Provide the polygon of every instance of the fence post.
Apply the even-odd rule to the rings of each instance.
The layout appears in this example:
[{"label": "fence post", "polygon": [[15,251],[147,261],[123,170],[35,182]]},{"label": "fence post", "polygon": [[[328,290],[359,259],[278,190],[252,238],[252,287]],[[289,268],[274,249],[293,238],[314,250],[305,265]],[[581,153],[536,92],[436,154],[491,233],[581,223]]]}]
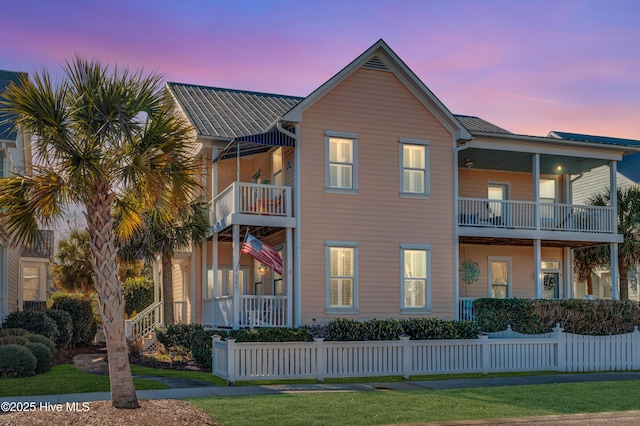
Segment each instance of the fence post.
[{"label": "fence post", "polygon": [[316,359],[317,375],[317,382],[323,382],[326,374],[326,354],[324,348],[324,338],[314,338]]},{"label": "fence post", "polygon": [[558,372],[564,372],[568,371],[567,368],[566,342],[566,336],[563,328],[561,328],[558,322],[553,330],[557,341],[557,352]]},{"label": "fence post", "polygon": [[212,374],[215,375],[216,371],[216,360],[215,356],[216,352],[216,343],[220,342],[221,340],[221,336],[214,334],[212,337],[211,353],[212,361]]},{"label": "fence post", "polygon": [[412,354],[411,349],[409,344],[410,340],[410,336],[405,334],[400,336],[402,355],[402,373],[404,379],[408,379],[412,371]]},{"label": "fence post", "polygon": [[482,370],[483,374],[488,374],[490,366],[491,358],[490,360],[489,340],[489,336],[485,334],[486,335],[480,335],[479,337],[481,341],[482,363]]},{"label": "fence post", "polygon": [[632,335],[632,370],[640,370],[640,332],[637,325],[635,326]]},{"label": "fence post", "polygon": [[235,344],[236,339],[232,338],[229,338],[226,340],[227,344],[227,386],[233,386],[235,382],[236,376],[236,367],[235,363],[236,359],[235,354],[236,351]]}]

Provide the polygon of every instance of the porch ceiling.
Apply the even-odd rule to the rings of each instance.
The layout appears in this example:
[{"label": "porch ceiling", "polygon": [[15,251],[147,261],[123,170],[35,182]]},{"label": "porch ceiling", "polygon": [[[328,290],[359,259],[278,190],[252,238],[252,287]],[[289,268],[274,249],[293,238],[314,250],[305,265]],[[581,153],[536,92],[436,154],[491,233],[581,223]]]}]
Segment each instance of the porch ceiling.
[{"label": "porch ceiling", "polygon": [[[254,226],[240,225],[240,235],[242,240],[247,231],[259,239],[269,236],[284,229],[280,227],[276,227],[260,226],[261,227]],[[218,242],[233,242],[233,232],[232,227],[227,227],[227,228],[218,233]]]},{"label": "porch ceiling", "polygon": [[[480,245],[518,246],[533,246],[533,239],[506,238],[482,237],[459,236],[459,244]],[[603,245],[603,242],[576,241],[553,240],[541,240],[541,247],[561,248],[568,247],[572,249],[599,245]]]},{"label": "porch ceiling", "polygon": [[[458,153],[458,163],[461,168],[470,160],[473,164],[471,168],[475,169],[507,171],[512,172],[532,173],[533,154],[529,153],[475,148],[469,148]],[[540,156],[540,173],[548,175],[577,174],[608,164],[607,160],[565,156],[542,154]]]}]

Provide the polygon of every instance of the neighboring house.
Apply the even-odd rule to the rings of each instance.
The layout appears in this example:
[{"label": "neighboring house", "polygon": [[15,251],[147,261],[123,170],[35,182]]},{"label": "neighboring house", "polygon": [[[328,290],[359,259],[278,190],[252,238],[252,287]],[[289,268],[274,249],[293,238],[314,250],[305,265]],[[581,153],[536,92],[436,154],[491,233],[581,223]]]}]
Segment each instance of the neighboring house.
[{"label": "neighboring house", "polygon": [[[576,204],[587,204],[590,197],[598,193],[602,193],[609,188],[610,172],[609,167],[603,166],[572,177],[572,202]],[[640,183],[640,152],[625,156],[622,161],[617,163],[616,172],[617,188],[626,188]],[[633,140],[599,136],[556,131],[551,131],[548,136],[562,139],[606,144],[629,145],[635,145],[640,144],[640,140]],[[609,269],[599,269],[594,272],[593,279],[593,298],[610,298],[612,293],[611,276]],[[629,271],[629,299],[640,301],[640,265],[634,269]],[[586,283],[575,282],[575,297],[586,297]]]},{"label": "neighboring house", "polygon": [[[179,112],[192,124],[206,176],[206,193],[212,204],[212,239],[175,261],[175,294],[184,314],[183,319],[213,327],[292,326],[325,322],[338,317],[360,319],[421,316],[464,318],[474,297],[516,297],[573,298],[571,248],[594,244],[611,244],[613,254],[622,240],[615,227],[616,206],[598,209],[569,203],[571,177],[601,166],[614,167],[627,154],[638,151],[640,146],[572,141],[513,134],[478,117],[453,115],[382,39],[305,98],[175,83],[166,84]],[[240,251],[247,231],[276,249],[284,259],[284,272],[280,276]],[[616,186],[614,173],[609,185]]]},{"label": "neighboring house", "polygon": [[53,256],[54,238],[54,231],[48,230],[41,230],[41,240],[37,246],[32,248],[23,248],[20,259],[19,269],[20,277],[17,305],[20,309],[38,308],[45,307],[51,292],[50,269],[51,260]]},{"label": "neighboring house", "polygon": [[[0,235],[0,324],[7,315],[19,308],[20,290],[20,266],[21,248],[12,247]],[[0,177],[7,176],[15,173],[24,174],[28,172],[28,166],[31,161],[31,155],[29,138],[20,132],[13,131],[10,125],[5,122],[8,117],[0,115]],[[23,73],[0,70],[0,96],[6,87],[12,82],[18,82],[20,75],[27,75]]]}]

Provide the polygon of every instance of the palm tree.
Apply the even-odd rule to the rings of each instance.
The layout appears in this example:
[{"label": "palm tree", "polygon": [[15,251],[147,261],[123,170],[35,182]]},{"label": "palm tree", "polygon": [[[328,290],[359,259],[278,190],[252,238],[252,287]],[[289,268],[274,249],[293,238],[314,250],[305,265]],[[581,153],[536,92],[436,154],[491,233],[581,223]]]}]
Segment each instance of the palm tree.
[{"label": "palm tree", "polygon": [[[636,185],[630,187],[617,190],[617,232],[623,235],[623,243],[619,244],[617,262],[620,281],[620,300],[629,300],[629,286],[628,271],[640,263],[640,187]],[[576,252],[576,262],[577,270],[582,279],[590,276],[595,267],[605,267],[610,265],[610,252],[609,245],[592,247],[585,249],[580,253]],[[596,194],[588,200],[588,205],[599,206],[609,206],[611,199],[611,193],[609,188],[602,193]]]},{"label": "palm tree", "polygon": [[[116,408],[139,408],[131,375],[124,331],[124,303],[121,283],[118,278],[118,266],[112,215],[115,202],[126,191],[133,192],[144,206],[159,202],[168,202],[177,205],[200,187],[199,168],[192,160],[188,126],[174,115],[161,88],[161,77],[155,73],[148,76],[125,69],[109,69],[96,60],[88,60],[77,55],[64,68],[66,79],[55,85],[46,69],[35,74],[32,82],[26,77],[7,88],[0,103],[0,112],[11,116],[13,125],[34,136],[34,158],[38,159],[31,176],[11,176],[0,181],[0,207],[3,211],[3,229],[14,244],[33,244],[38,242],[38,223],[49,224],[61,215],[66,204],[73,203],[83,206],[87,224],[95,282],[106,339],[109,362],[112,404]],[[122,229],[132,233],[141,219],[132,211]]]},{"label": "palm tree", "polygon": [[89,294],[94,287],[93,270],[93,266],[91,260],[91,252],[89,244],[89,233],[85,230],[73,229],[68,236],[68,237],[58,242],[58,249],[51,270],[54,279],[54,283],[57,288],[69,291],[81,291],[88,300]]},{"label": "palm tree", "polygon": [[[164,324],[174,324],[173,305],[173,275],[172,259],[176,251],[189,248],[194,244],[201,244],[210,236],[209,213],[208,204],[200,197],[187,204],[176,206],[158,204],[151,206],[142,213],[143,220],[141,225],[132,237],[123,239],[119,246],[119,256],[126,261],[132,261],[140,259],[152,262],[156,260],[156,256],[160,254],[162,267],[162,295]],[[125,204],[121,202],[116,217],[116,226],[118,237],[120,227],[127,210],[136,208],[134,199]]]}]

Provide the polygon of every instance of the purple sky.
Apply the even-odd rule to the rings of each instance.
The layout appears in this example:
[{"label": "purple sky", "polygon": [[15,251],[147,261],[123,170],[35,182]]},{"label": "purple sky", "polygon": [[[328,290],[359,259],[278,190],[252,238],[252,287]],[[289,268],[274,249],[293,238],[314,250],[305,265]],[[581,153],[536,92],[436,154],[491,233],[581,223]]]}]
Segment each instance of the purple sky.
[{"label": "purple sky", "polygon": [[545,135],[551,130],[640,139],[640,2],[635,0],[436,0],[410,1],[256,0],[252,1],[192,0],[137,0],[82,1],[16,0],[1,5],[0,42],[0,69],[31,72],[45,67],[55,73],[75,52],[113,64],[160,71],[169,81],[306,96],[382,37],[401,58],[453,113],[476,115],[518,134]]}]

